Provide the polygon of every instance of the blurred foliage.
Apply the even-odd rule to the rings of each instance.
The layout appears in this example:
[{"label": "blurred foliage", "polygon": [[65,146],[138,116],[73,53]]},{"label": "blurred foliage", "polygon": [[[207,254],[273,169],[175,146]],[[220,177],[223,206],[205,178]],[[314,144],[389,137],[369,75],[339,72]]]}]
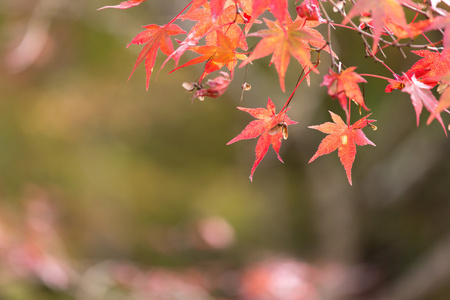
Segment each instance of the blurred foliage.
[{"label": "blurred foliage", "polygon": [[[450,144],[437,125],[415,127],[414,110],[405,95],[384,93],[384,81],[371,79],[365,88],[366,104],[372,108],[379,130],[367,133],[377,148],[360,149],[353,170],[354,186],[350,187],[336,155],[330,155],[306,165],[323,136],[306,127],[328,121],[327,109],[339,107],[327,97],[325,88],[319,88],[320,78],[313,75],[311,87],[302,86],[292,102],[291,117],[300,123],[290,128],[289,139],[280,150],[285,163],[281,165],[271,151],[259,167],[252,183],[247,179],[254,157],[254,140],[226,147],[226,143],[241,130],[251,118],[234,107],[262,107],[269,95],[278,107],[289,96],[280,92],[274,69],[260,62],[249,68],[247,79],[253,87],[240,104],[240,80],[236,79],[222,98],[193,102],[181,86],[181,82],[195,80],[202,70],[191,67],[167,75],[171,65],[152,78],[149,91],[145,92],[145,74],[141,67],[127,83],[127,79],[140,47],[124,48],[144,24],[152,23],[165,24],[186,4],[173,1],[148,1],[139,8],[126,11],[106,10],[97,13],[96,8],[112,3],[107,1],[19,0],[0,3],[1,64],[0,78],[0,299],[21,299],[313,299],[320,294],[322,299],[360,299],[367,295],[384,299],[448,299],[449,272],[432,269],[420,271],[442,249],[448,249],[450,162],[448,158]],[[339,37],[333,46],[343,61],[360,66],[357,72],[380,73],[381,67],[364,58],[362,44],[345,31],[337,30]],[[401,282],[431,272],[442,276],[422,279],[434,281],[430,288],[425,286],[414,298],[402,294]],[[36,36],[31,48],[17,52],[29,27],[37,17],[44,31]],[[388,50],[389,64],[394,70],[411,65],[415,58],[401,59],[399,53]],[[299,70],[292,66],[287,73],[287,89],[294,86]],[[41,42],[43,47],[34,60],[26,64],[26,59]],[[237,70],[236,78],[244,78],[243,70]],[[326,71],[327,61],[324,57],[322,74]],[[446,257],[438,265],[450,265]]]}]

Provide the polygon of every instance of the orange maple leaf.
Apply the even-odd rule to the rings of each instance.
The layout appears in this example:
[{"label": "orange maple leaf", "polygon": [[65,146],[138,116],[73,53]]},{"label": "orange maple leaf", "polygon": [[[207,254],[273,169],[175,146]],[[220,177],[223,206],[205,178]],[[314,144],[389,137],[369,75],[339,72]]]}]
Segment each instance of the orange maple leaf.
[{"label": "orange maple leaf", "polygon": [[364,99],[358,84],[359,83],[367,81],[354,71],[357,67],[350,67],[343,71],[339,74],[330,69],[329,74],[325,75],[321,86],[326,85],[328,88],[328,94],[333,98],[337,98],[342,108],[347,112],[348,110],[348,103],[347,98],[354,101],[365,109],[369,110],[365,104]]},{"label": "orange maple leaf", "polygon": [[407,77],[411,78],[414,74],[418,80],[433,87],[437,82],[437,78],[444,76],[450,73],[450,49],[446,49],[440,53],[436,51],[422,50],[410,51],[424,58],[416,62],[406,73]]},{"label": "orange maple leaf", "polygon": [[171,73],[181,68],[195,64],[201,63],[207,61],[203,72],[199,80],[200,83],[206,75],[210,73],[218,70],[225,66],[229,69],[231,77],[233,77],[234,69],[238,60],[244,60],[248,58],[245,54],[237,53],[236,50],[239,39],[232,40],[220,31],[217,31],[217,46],[210,45],[189,47],[189,50],[201,54],[201,56],[193,59],[169,72]]},{"label": "orange maple leaf", "polygon": [[139,65],[145,60],[146,80],[146,88],[148,91],[150,77],[153,71],[158,49],[160,49],[167,56],[171,55],[174,50],[172,42],[170,38],[173,35],[183,34],[187,33],[177,25],[173,24],[167,24],[163,26],[159,26],[155,24],[147,25],[142,27],[147,29],[139,34],[126,46],[129,47],[132,43],[137,45],[147,43],[139,54],[129,78],[129,80]]},{"label": "orange maple leaf", "polygon": [[309,162],[310,163],[320,156],[328,154],[338,149],[338,155],[343,166],[346,172],[349,183],[352,185],[351,171],[353,163],[355,159],[356,151],[356,145],[360,146],[369,145],[375,146],[375,144],[366,137],[361,129],[374,122],[376,120],[366,119],[370,116],[367,115],[354,123],[353,125],[346,125],[340,116],[330,111],[329,112],[334,123],[329,122],[319,125],[309,126],[309,128],[315,129],[327,134],[329,134],[322,141],[319,146],[318,149]]},{"label": "orange maple leaf", "polygon": [[[297,59],[304,69],[308,68],[313,69],[317,74],[318,71],[310,60],[311,56],[309,46],[309,44],[316,44],[321,42],[319,36],[322,36],[318,32],[305,26],[306,20],[298,17],[293,23],[288,15],[284,26],[278,21],[264,20],[269,29],[265,29],[249,35],[262,37],[252,54],[239,66],[242,67],[252,61],[266,56],[272,53],[271,63],[274,63],[279,76],[280,86],[284,93],[285,85],[284,80],[286,71],[290,61],[291,56]],[[322,37],[323,44],[325,43]]]},{"label": "orange maple leaf", "polygon": [[225,3],[228,0],[211,0],[209,4],[207,4],[207,0],[194,0],[192,3],[190,8],[187,14],[189,14],[200,8],[200,7],[205,5],[211,5],[211,19],[216,20],[223,12],[224,7]]},{"label": "orange maple leaf", "polygon": [[421,20],[413,23],[409,23],[407,29],[406,29],[401,26],[399,26],[395,23],[388,20],[386,24],[386,28],[394,35],[399,39],[409,38],[413,38],[423,33],[429,29],[430,19],[425,19],[427,20]]},{"label": "orange maple leaf", "polygon": [[212,13],[210,3],[204,3],[202,7],[190,11],[179,17],[183,20],[187,19],[192,21],[196,21],[196,23],[189,32],[189,35],[200,38],[206,35],[206,45],[217,45],[218,42],[217,37],[217,32],[219,31],[228,36],[233,40],[237,38],[239,39],[237,46],[238,47],[245,51],[248,48],[245,36],[237,23],[244,23],[243,19],[236,15],[236,9],[235,5],[228,5],[218,17],[215,20]]},{"label": "orange maple leaf", "polygon": [[275,17],[279,22],[284,22],[286,18],[290,18],[288,14],[288,0],[253,0],[252,11],[252,22],[266,10],[270,10]]},{"label": "orange maple leaf", "polygon": [[249,123],[240,134],[228,142],[227,146],[235,142],[245,139],[251,139],[259,137],[255,150],[256,159],[251,170],[250,179],[252,182],[253,175],[256,168],[267,152],[270,146],[274,149],[279,160],[283,162],[279,154],[282,138],[287,140],[287,126],[298,123],[288,118],[286,114],[288,109],[284,109],[277,114],[275,114],[275,106],[269,97],[268,99],[267,108],[248,108],[238,107],[238,109],[247,112],[257,119]]},{"label": "orange maple leaf", "polygon": [[381,35],[388,20],[393,23],[395,23],[397,27],[403,28],[410,35],[410,29],[406,21],[404,11],[401,4],[407,4],[417,8],[417,4],[409,0],[358,0],[342,23],[345,24],[352,18],[363,12],[370,11],[373,21],[373,28],[374,34],[372,52],[377,53],[378,42]]},{"label": "orange maple leaf", "polygon": [[117,5],[111,6],[105,6],[98,9],[96,10],[101,10],[107,8],[125,9],[140,5],[143,2],[147,0],[127,0],[129,1],[124,1]]}]

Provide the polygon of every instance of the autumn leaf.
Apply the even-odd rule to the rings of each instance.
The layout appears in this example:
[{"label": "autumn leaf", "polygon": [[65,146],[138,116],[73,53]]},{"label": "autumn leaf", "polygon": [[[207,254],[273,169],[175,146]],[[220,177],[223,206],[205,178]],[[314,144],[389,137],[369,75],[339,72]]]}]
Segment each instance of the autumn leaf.
[{"label": "autumn leaf", "polygon": [[440,86],[437,90],[441,89],[441,94],[438,105],[437,106],[434,110],[429,117],[427,121],[427,125],[429,125],[441,112],[445,111],[449,114],[448,108],[450,108],[450,74],[448,74],[438,79],[440,79]]},{"label": "autumn leaf", "polygon": [[190,11],[179,17],[183,20],[187,19],[196,22],[189,32],[189,35],[198,38],[205,36],[206,45],[212,45],[214,46],[218,44],[217,33],[219,31],[226,35],[232,40],[239,39],[237,45],[240,48],[245,51],[248,48],[245,36],[237,23],[244,23],[243,19],[236,15],[236,9],[235,5],[228,5],[216,19],[213,18],[211,8],[209,3],[204,3],[202,7]]},{"label": "autumn leaf", "polygon": [[312,44],[312,41],[317,41],[319,39],[317,34],[313,35],[311,29],[304,27],[306,20],[298,17],[293,23],[289,16],[287,18],[286,25],[282,25],[279,21],[275,22],[267,19],[263,19],[269,28],[248,35],[262,37],[252,54],[239,66],[242,67],[252,61],[266,56],[272,53],[271,63],[274,63],[279,76],[280,85],[283,92],[285,91],[285,85],[284,80],[286,71],[290,61],[291,56],[297,59],[303,68],[308,68],[313,69],[315,73],[319,73],[310,60],[311,56],[308,44]]},{"label": "autumn leaf", "polygon": [[330,69],[328,74],[324,76],[324,79],[321,85],[322,87],[324,85],[328,87],[328,94],[333,98],[337,98],[340,104],[344,111],[348,112],[348,102],[347,98],[354,101],[365,109],[369,110],[365,104],[364,99],[358,84],[359,83],[367,81],[354,71],[357,67],[350,67],[343,71],[339,74]]},{"label": "autumn leaf", "polygon": [[284,109],[277,114],[275,114],[275,106],[269,97],[268,99],[267,108],[247,108],[239,107],[237,108],[248,113],[258,120],[251,121],[240,134],[228,142],[227,145],[231,144],[244,139],[251,139],[259,137],[255,150],[256,158],[251,170],[250,179],[252,182],[253,175],[256,168],[267,152],[270,146],[274,149],[279,160],[283,162],[279,154],[282,138],[287,139],[287,127],[293,124],[297,124],[297,122],[293,121],[287,117],[286,113],[288,109]]},{"label": "autumn leaf", "polygon": [[433,117],[437,119],[442,126],[446,135],[447,135],[447,132],[440,114],[435,112],[438,105],[438,101],[430,90],[432,87],[417,80],[414,74],[410,79],[406,75],[405,77],[404,86],[402,92],[409,93],[416,113],[417,126],[419,125],[420,115],[424,106],[431,113]]},{"label": "autumn leaf", "polygon": [[233,7],[236,13],[236,6],[243,10],[244,13],[249,12],[249,5],[251,5],[252,0],[209,0],[211,1],[205,0],[193,0],[190,8],[186,15],[193,13],[202,6],[210,8],[211,16],[211,21],[216,21],[219,17],[223,15],[225,10],[231,6]]},{"label": "autumn leaf", "polygon": [[206,4],[212,6],[211,7],[211,16],[212,20],[216,20],[223,12],[224,7],[226,0],[211,0],[209,4],[207,4],[207,0],[194,0],[191,5],[190,10],[186,13],[189,14],[193,12],[194,12],[202,6]]},{"label": "autumn leaf", "polygon": [[288,16],[290,18],[287,12],[288,10],[288,0],[253,0],[252,11],[252,22],[262,14],[265,10],[270,10],[271,12],[280,23],[284,22]]},{"label": "autumn leaf", "polygon": [[122,2],[118,5],[112,6],[105,6],[98,9],[96,10],[101,10],[107,8],[125,9],[127,9],[138,5],[147,0],[129,0],[127,1]]},{"label": "autumn leaf", "polygon": [[356,151],[356,145],[360,146],[369,145],[375,146],[375,144],[366,137],[361,129],[374,122],[376,120],[367,119],[369,115],[365,116],[352,125],[345,124],[341,117],[330,111],[329,112],[334,123],[329,122],[319,125],[309,126],[309,128],[318,130],[329,135],[322,140],[318,148],[318,149],[309,162],[310,163],[320,156],[328,154],[338,149],[338,155],[343,166],[346,172],[349,183],[352,185],[351,171],[353,163],[355,159]]},{"label": "autumn leaf", "polygon": [[447,11],[446,16],[439,16],[433,19],[432,20],[428,28],[429,29],[444,29],[443,42],[444,48],[447,48],[446,49],[450,48],[450,16],[448,12]]},{"label": "autumn leaf", "polygon": [[127,46],[128,48],[132,43],[137,45],[147,43],[139,54],[129,78],[130,79],[138,66],[145,60],[146,80],[146,88],[148,91],[149,82],[155,62],[158,50],[159,48],[167,56],[171,55],[174,50],[172,42],[170,38],[173,35],[183,34],[187,33],[177,25],[173,24],[167,24],[163,26],[159,26],[154,24],[143,26],[146,30],[138,34]]},{"label": "autumn leaf", "polygon": [[408,24],[408,28],[406,29],[389,20],[387,21],[386,26],[387,30],[388,30],[399,39],[409,38],[413,38],[419,35],[430,29],[429,28],[430,21],[431,20],[427,19],[425,20],[421,20],[417,22],[411,23]]},{"label": "autumn leaf", "polygon": [[[429,30],[429,28],[431,21],[430,19],[422,20],[415,22],[409,23],[407,27],[401,26],[395,22],[389,19],[387,19],[384,26],[381,34],[386,36],[391,35],[395,36],[399,39],[409,38],[413,38]],[[364,18],[362,18],[362,22],[358,27],[361,29],[373,28],[373,20],[371,17],[370,13],[368,14],[363,14]]]},{"label": "autumn leaf", "polygon": [[433,87],[437,82],[436,78],[444,76],[450,73],[450,49],[446,49],[440,53],[436,51],[422,50],[410,51],[424,58],[416,62],[406,73],[407,77],[410,78],[414,75],[420,81]]},{"label": "autumn leaf", "polygon": [[210,73],[218,70],[225,66],[229,69],[232,78],[233,76],[234,70],[238,60],[244,60],[248,58],[245,54],[237,53],[236,50],[239,39],[232,40],[220,31],[217,31],[217,46],[210,45],[189,47],[189,50],[201,54],[201,55],[176,68],[169,73],[171,73],[181,68],[207,61],[203,72],[199,79],[200,83],[206,75]]},{"label": "autumn leaf", "polygon": [[163,68],[168,61],[172,58],[174,59],[175,63],[175,67],[177,67],[179,62],[179,60],[184,53],[189,49],[189,47],[195,46],[197,45],[200,38],[195,36],[195,34],[189,33],[185,40],[183,41],[177,41],[179,44],[178,48],[169,55],[161,66],[161,70]]},{"label": "autumn leaf", "polygon": [[438,104],[435,109],[431,114],[427,121],[427,125],[429,125],[434,119],[439,117],[441,112],[446,111],[448,112],[447,109],[450,108],[450,88],[447,87],[444,91],[441,96]]},{"label": "autumn leaf", "polygon": [[371,16],[373,20],[373,28],[374,34],[372,51],[376,54],[379,39],[388,20],[397,26],[403,28],[407,33],[410,30],[405,18],[405,14],[401,4],[407,4],[417,8],[417,4],[409,0],[358,0],[342,23],[345,24],[351,19],[361,13],[369,11],[371,12]]}]

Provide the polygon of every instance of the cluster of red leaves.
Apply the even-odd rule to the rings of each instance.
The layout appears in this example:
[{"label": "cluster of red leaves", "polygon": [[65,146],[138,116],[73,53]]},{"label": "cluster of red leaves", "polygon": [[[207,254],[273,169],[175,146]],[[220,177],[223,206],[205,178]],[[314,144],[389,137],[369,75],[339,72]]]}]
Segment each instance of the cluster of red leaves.
[{"label": "cluster of red leaves", "polygon": [[385,92],[390,92],[395,89],[399,89],[403,92],[409,93],[416,113],[417,123],[418,127],[419,121],[423,106],[432,114],[426,123],[430,124],[435,117],[443,128],[447,136],[447,130],[441,117],[440,113],[450,106],[445,104],[445,98],[442,98],[441,105],[430,90],[438,84],[445,83],[447,78],[450,74],[450,49],[446,49],[440,53],[425,50],[411,51],[423,58],[417,62],[406,72],[401,76],[394,74],[395,80],[389,80],[389,84],[386,88]]},{"label": "cluster of red leaves", "polygon": [[[342,24],[334,23],[324,11],[323,0],[298,0],[297,17],[293,20],[288,10],[288,0],[192,0],[174,19],[162,26],[153,24],[144,26],[145,30],[137,35],[130,44],[145,44],[137,59],[131,74],[144,61],[147,78],[147,90],[159,48],[167,57],[162,66],[172,59],[176,62],[173,71],[197,64],[202,64],[203,68],[198,80],[187,84],[186,89],[195,91],[194,96],[202,100],[206,97],[216,98],[224,93],[233,79],[236,66],[243,67],[256,60],[271,55],[270,63],[275,65],[281,89],[285,92],[285,75],[292,56],[298,61],[303,70],[308,83],[310,71],[318,74],[319,56],[313,64],[312,51],[329,52],[333,65],[323,77],[322,85],[327,87],[329,96],[338,100],[346,116],[346,123],[335,113],[330,112],[334,122],[310,127],[329,134],[322,142],[310,162],[337,149],[351,185],[351,169],[356,155],[356,145],[374,145],[361,130],[375,121],[363,117],[350,126],[352,102],[368,111],[359,84],[368,82],[363,77],[355,72],[356,67],[341,68],[342,62],[337,63],[338,57],[330,48],[330,35],[327,40],[314,28],[322,24],[328,24],[328,33],[335,25],[358,31],[363,37],[372,37],[372,47],[363,39],[368,55],[382,63],[375,55],[387,46],[400,47],[399,40],[410,39],[405,45],[409,45],[414,37],[431,30],[444,30],[442,40],[424,45],[422,47],[434,47],[442,42],[444,49],[411,51],[422,58],[401,76],[392,72],[394,79],[388,79],[387,92],[398,89],[410,95],[417,117],[417,124],[423,105],[431,114],[427,123],[436,118],[447,132],[440,114],[448,108],[450,91],[446,88],[450,79],[450,28],[450,13],[439,7],[441,0],[433,0],[429,6],[408,0],[355,0],[347,14],[344,1],[330,2],[334,10],[342,15]],[[287,138],[287,126],[296,123],[286,116],[293,93],[279,113],[275,115],[275,106],[269,98],[267,108],[237,108],[250,114],[258,120],[250,122],[242,132],[228,143],[259,137],[256,147],[256,158],[251,171],[250,180],[271,144],[281,162],[279,153],[282,138]],[[141,4],[144,0],[128,0],[110,8],[125,9]],[[195,22],[188,33],[173,23],[178,20],[189,20]],[[188,50],[200,55],[178,66],[180,59]],[[180,41],[177,50],[173,47],[171,36],[186,33],[186,38]],[[229,73],[221,71],[221,75],[204,83],[206,75],[227,68]],[[441,86],[442,93],[440,103],[430,90],[437,85]],[[257,44],[249,49],[247,37],[260,37]],[[405,16],[405,8],[417,13],[410,23]],[[267,28],[252,32],[253,25],[264,23]],[[270,12],[273,18],[257,19],[266,11]],[[353,21],[357,17],[361,17],[359,26]],[[364,74],[372,77],[385,78],[377,75]],[[424,17],[417,21],[418,16]],[[443,1],[447,6],[449,1]],[[388,37],[394,41],[388,42]]]}]

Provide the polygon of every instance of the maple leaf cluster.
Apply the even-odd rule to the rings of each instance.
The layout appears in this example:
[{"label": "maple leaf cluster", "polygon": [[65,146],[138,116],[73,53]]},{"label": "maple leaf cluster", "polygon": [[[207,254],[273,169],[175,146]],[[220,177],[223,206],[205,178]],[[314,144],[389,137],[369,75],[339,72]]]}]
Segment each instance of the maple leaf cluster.
[{"label": "maple leaf cluster", "polygon": [[[442,0],[423,1],[401,0],[358,0],[347,3],[343,0],[299,0],[295,1],[281,0],[192,0],[183,10],[165,25],[152,24],[143,26],[145,30],[138,34],[127,46],[144,44],[132,70],[130,77],[141,64],[145,65],[147,91],[159,49],[167,57],[160,68],[173,59],[175,67],[170,73],[189,66],[200,64],[203,68],[197,80],[183,83],[185,89],[194,93],[193,98],[218,97],[224,93],[232,82],[236,68],[248,67],[254,61],[271,55],[270,64],[275,66],[281,90],[285,92],[285,76],[292,57],[300,64],[299,81],[282,108],[277,114],[273,100],[268,99],[267,108],[238,108],[257,119],[250,122],[240,134],[227,143],[231,144],[239,140],[258,138],[255,150],[255,159],[250,175],[251,181],[256,168],[272,145],[280,161],[281,141],[288,138],[288,125],[297,124],[286,115],[296,90],[305,78],[310,85],[310,75],[323,77],[321,85],[326,87],[331,98],[337,100],[345,115],[345,121],[336,113],[330,111],[332,121],[309,127],[327,134],[309,162],[336,150],[347,175],[348,181],[352,184],[351,172],[356,153],[356,146],[374,145],[362,131],[366,126],[376,128],[367,114],[352,124],[352,103],[366,112],[370,110],[364,99],[360,84],[368,84],[367,77],[387,81],[386,93],[398,90],[409,94],[415,111],[418,125],[420,115],[424,106],[430,113],[427,124],[436,119],[448,135],[441,113],[446,112],[450,105],[450,14],[448,10],[450,1]],[[357,74],[356,66],[344,67],[346,63],[332,50],[332,35],[339,28],[358,33],[366,51],[362,54],[385,66],[392,74],[392,79],[375,74]],[[389,47],[398,48],[405,56],[409,52],[422,57],[407,70],[401,70],[396,73],[387,66],[382,59],[386,57],[384,49]],[[329,55],[331,63],[326,74],[319,73],[320,55],[324,52]],[[127,9],[141,4],[146,0],[128,0],[116,5],[99,8],[110,8]],[[194,21],[187,32],[174,22]],[[196,57],[179,65],[180,60],[189,52],[197,53]],[[440,39],[433,41],[426,34],[431,31],[442,32]],[[185,39],[177,40],[178,47],[174,48],[172,36],[184,34]],[[255,45],[248,45],[247,37],[261,38]],[[426,41],[423,45],[415,42],[415,38],[422,35]],[[221,72],[219,76],[206,80],[207,75],[217,71]],[[405,10],[409,10],[415,16],[406,18]],[[266,28],[255,31],[255,23]],[[330,14],[342,20],[336,22],[330,18]],[[321,26],[326,38],[319,30]],[[436,95],[441,93],[439,102]]]}]

